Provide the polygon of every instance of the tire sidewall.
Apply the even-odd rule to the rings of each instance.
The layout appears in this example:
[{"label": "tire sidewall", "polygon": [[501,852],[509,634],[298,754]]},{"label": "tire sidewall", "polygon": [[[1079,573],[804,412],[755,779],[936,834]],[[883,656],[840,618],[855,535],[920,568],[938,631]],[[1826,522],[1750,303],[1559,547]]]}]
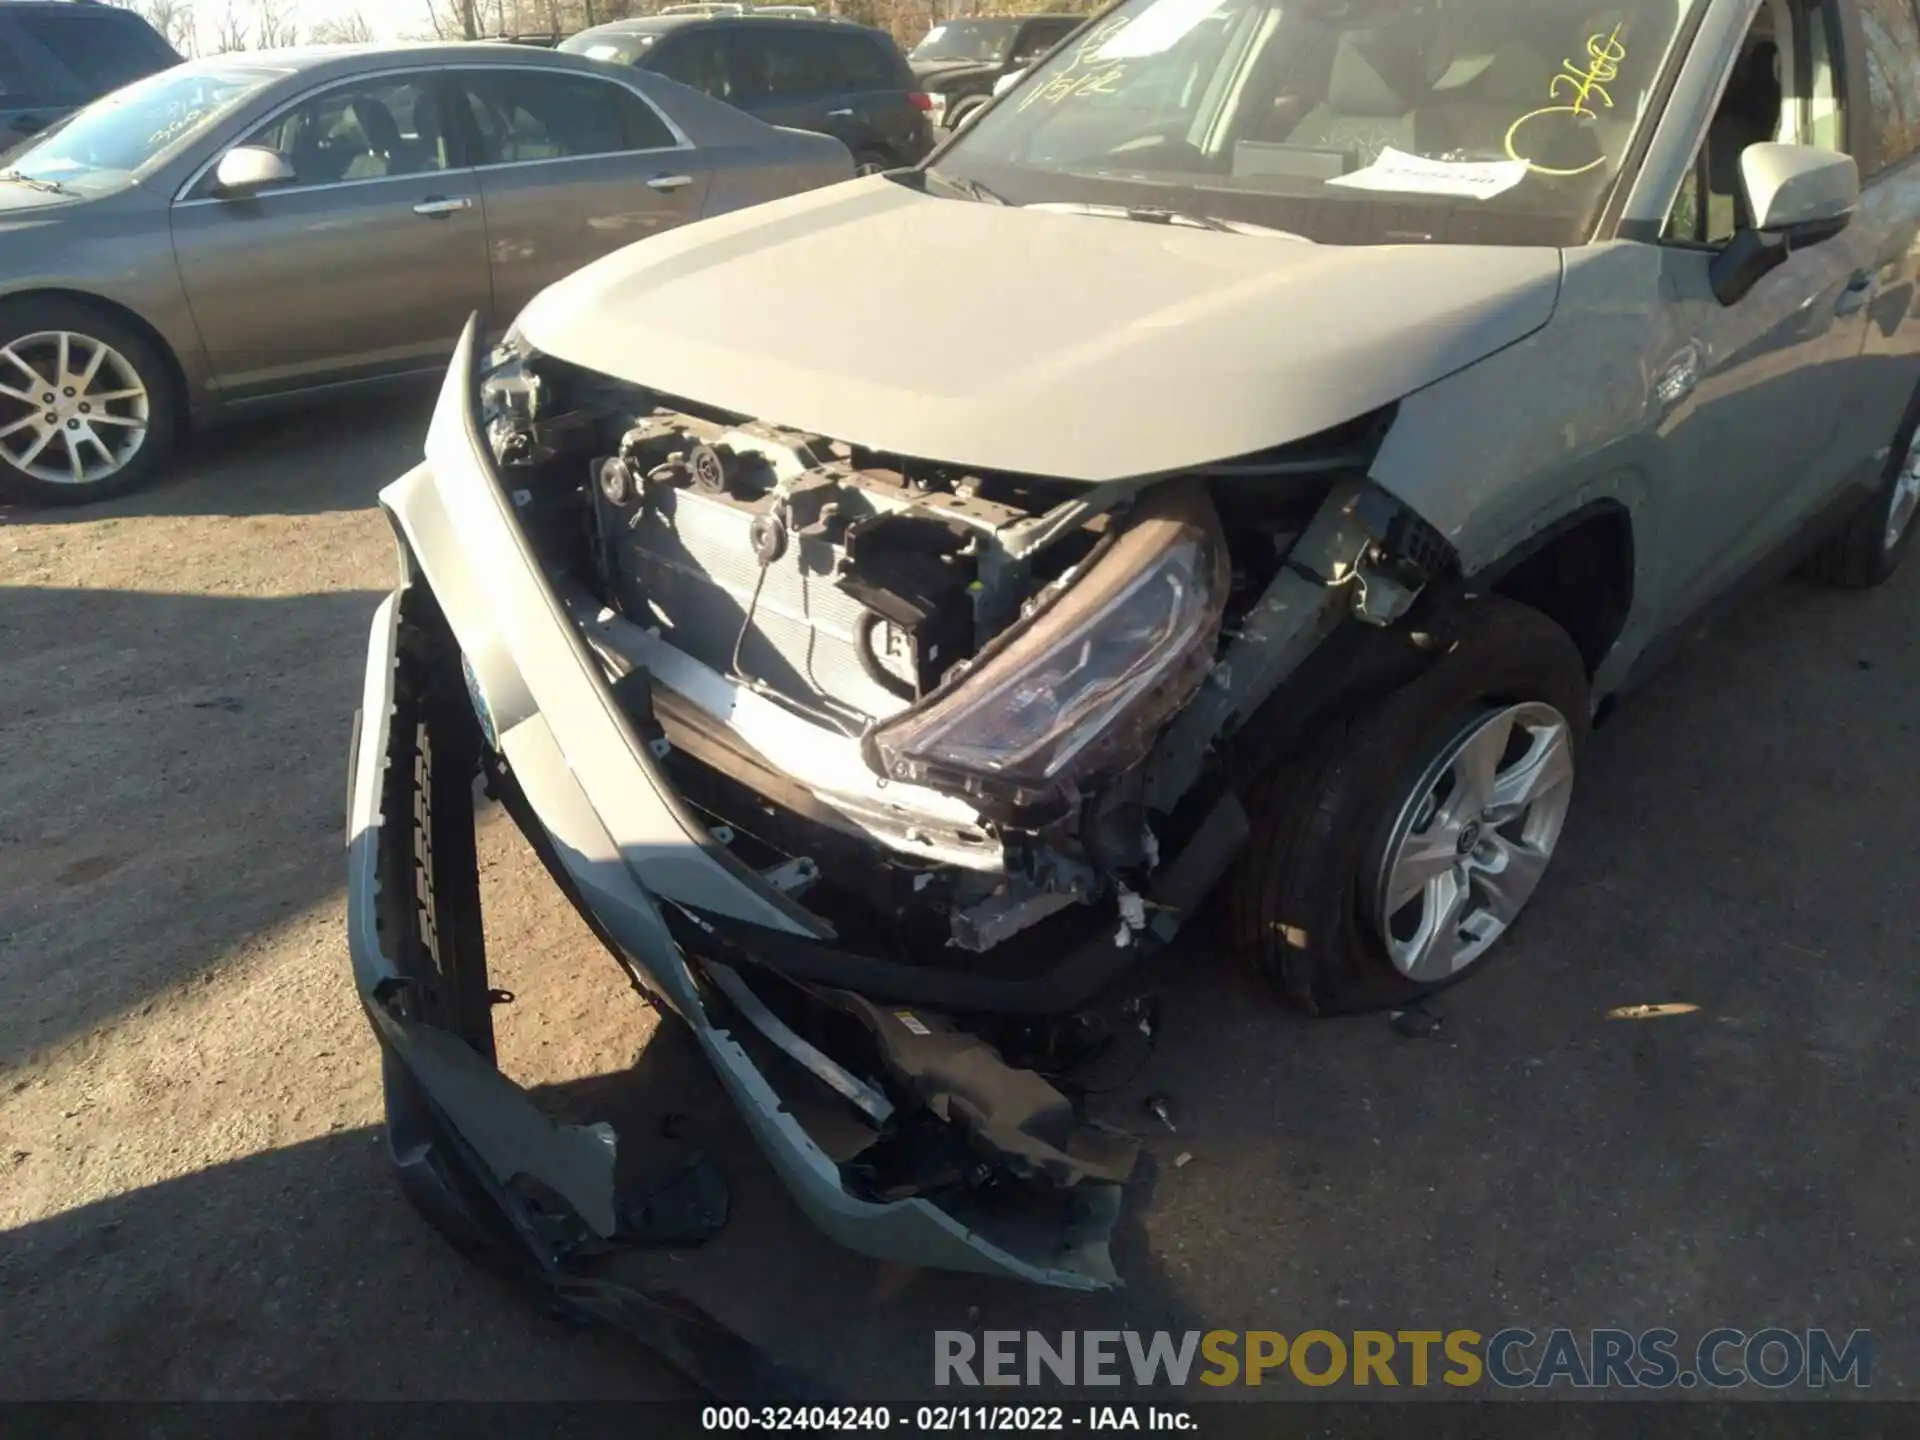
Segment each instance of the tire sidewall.
[{"label": "tire sidewall", "polygon": [[1870,538],[1872,549],[1868,565],[1873,583],[1879,583],[1891,577],[1912,543],[1916,530],[1920,530],[1920,511],[1911,517],[1898,540],[1890,548],[1884,544],[1885,529],[1890,518],[1898,481],[1908,461],[1916,433],[1920,433],[1920,389],[1916,389],[1894,437],[1877,499],[1867,508],[1873,522]]},{"label": "tire sidewall", "polygon": [[[1399,973],[1367,918],[1373,885],[1393,825],[1432,762],[1477,716],[1528,700],[1550,704],[1566,718],[1577,780],[1589,728],[1589,697],[1584,668],[1570,639],[1542,615],[1501,600],[1470,607],[1456,646],[1425,672],[1330,741],[1311,795],[1295,798],[1314,807],[1308,846],[1283,864],[1287,874],[1267,874],[1259,882],[1271,908],[1261,920],[1285,973],[1289,948],[1308,950],[1292,959],[1310,962],[1310,975],[1288,977],[1288,989],[1322,1014],[1408,1003],[1449,987],[1477,973],[1503,950],[1499,943],[1446,979],[1415,982]],[[1524,611],[1520,624],[1472,624],[1473,611],[1497,611]]]},{"label": "tire sidewall", "polygon": [[44,507],[84,505],[126,494],[153,479],[171,458],[180,425],[180,403],[172,372],[150,341],[139,330],[116,317],[80,302],[50,296],[0,304],[0,346],[41,331],[64,330],[96,340],[118,352],[134,369],[148,394],[148,432],[138,454],[122,469],[95,483],[74,485],[44,481],[31,476],[0,455],[0,500]]}]

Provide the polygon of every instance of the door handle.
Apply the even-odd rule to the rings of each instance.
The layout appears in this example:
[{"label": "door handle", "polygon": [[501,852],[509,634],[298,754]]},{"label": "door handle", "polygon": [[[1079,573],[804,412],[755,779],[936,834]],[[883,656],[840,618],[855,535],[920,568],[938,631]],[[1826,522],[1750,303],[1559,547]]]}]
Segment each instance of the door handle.
[{"label": "door handle", "polygon": [[1872,272],[1863,269],[1857,271],[1850,277],[1846,286],[1834,303],[1834,313],[1839,316],[1845,316],[1856,312],[1868,303],[1877,286],[1877,280]]},{"label": "door handle", "polygon": [[685,174],[656,176],[646,181],[647,187],[660,192],[671,192],[685,187],[693,183],[693,177]]},{"label": "door handle", "polygon": [[471,209],[474,203],[470,197],[452,197],[432,196],[412,206],[414,214],[426,217],[442,217]]},{"label": "door handle", "polygon": [[850,108],[834,109],[827,112],[827,118],[852,118],[856,112]]}]

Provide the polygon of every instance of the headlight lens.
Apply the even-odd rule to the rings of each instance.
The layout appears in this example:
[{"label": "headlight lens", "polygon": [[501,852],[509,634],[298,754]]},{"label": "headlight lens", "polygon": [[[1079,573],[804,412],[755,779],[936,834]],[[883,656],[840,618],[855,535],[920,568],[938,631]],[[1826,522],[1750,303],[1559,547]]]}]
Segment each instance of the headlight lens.
[{"label": "headlight lens", "polygon": [[1202,483],[1181,482],[1161,487],[1144,498],[1114,544],[1044,610],[990,651],[961,679],[873,733],[873,751],[885,773],[902,779],[1000,796],[1020,806],[1069,797],[1089,781],[1119,772],[1143,759],[1159,727],[1191,699],[1211,665],[1228,587],[1228,564],[1218,521]]}]

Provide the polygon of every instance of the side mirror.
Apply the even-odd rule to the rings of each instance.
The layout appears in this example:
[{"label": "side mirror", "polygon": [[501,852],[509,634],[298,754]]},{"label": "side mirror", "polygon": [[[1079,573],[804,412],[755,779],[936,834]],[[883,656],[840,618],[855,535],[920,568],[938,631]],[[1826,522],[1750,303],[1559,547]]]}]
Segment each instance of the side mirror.
[{"label": "side mirror", "polygon": [[1851,156],[1811,146],[1776,143],[1758,143],[1744,148],[1740,160],[1741,181],[1757,231],[1787,239],[1790,245],[1828,239],[1846,227],[1858,206],[1860,195],[1857,165]]},{"label": "side mirror", "polygon": [[244,198],[272,186],[296,182],[297,177],[291,164],[275,150],[257,146],[239,146],[222,155],[215,171],[214,193],[223,198]]},{"label": "side mirror", "polygon": [[1765,142],[1746,146],[1740,157],[1741,183],[1753,225],[1736,233],[1714,260],[1709,277],[1713,292],[1723,305],[1733,305],[1795,249],[1830,239],[1846,228],[1859,204],[1858,169],[1853,157],[1812,146]]}]

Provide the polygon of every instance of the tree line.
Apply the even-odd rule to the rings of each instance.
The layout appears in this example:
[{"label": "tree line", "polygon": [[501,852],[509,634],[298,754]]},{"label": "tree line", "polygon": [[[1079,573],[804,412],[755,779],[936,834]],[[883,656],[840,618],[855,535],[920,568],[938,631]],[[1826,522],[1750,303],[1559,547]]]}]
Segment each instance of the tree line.
[{"label": "tree line", "polygon": [[[280,48],[298,44],[361,43],[375,39],[371,24],[359,10],[307,26],[299,25],[292,0],[229,0],[218,12],[205,0],[109,0],[142,15],[185,56]],[[513,36],[565,36],[607,21],[658,12],[668,0],[423,0],[421,39],[474,40]],[[904,47],[911,47],[936,23],[963,16],[1036,12],[1087,12],[1099,7],[1103,0],[811,0],[822,12],[890,31]]]}]

